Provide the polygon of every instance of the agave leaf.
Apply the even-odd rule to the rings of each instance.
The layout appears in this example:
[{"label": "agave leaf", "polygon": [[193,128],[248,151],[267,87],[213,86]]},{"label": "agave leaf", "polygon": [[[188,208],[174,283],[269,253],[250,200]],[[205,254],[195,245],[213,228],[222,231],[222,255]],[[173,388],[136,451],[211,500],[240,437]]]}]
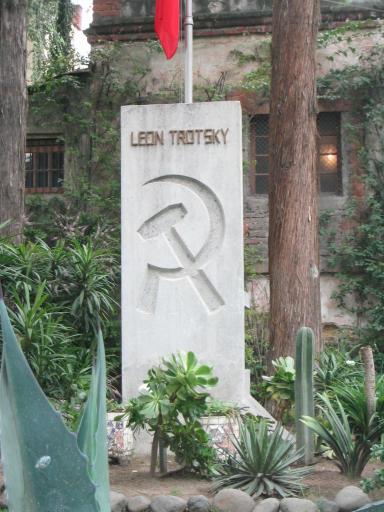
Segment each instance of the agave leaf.
[{"label": "agave leaf", "polygon": [[13,331],[3,299],[1,294],[0,299],[0,315],[3,337],[3,346],[0,393],[0,411],[1,445],[5,479],[8,495],[10,512],[50,512],[59,508],[64,512],[100,512],[95,495],[95,486],[87,473],[87,458],[80,452],[75,435],[66,428],[60,415],[54,410],[38,384],[20,348]]},{"label": "agave leaf", "polygon": [[104,345],[101,331],[99,327],[98,336],[98,345],[96,363],[93,368],[91,387],[88,398],[79,427],[77,439],[80,450],[88,457],[88,472],[91,479],[96,485],[96,498],[99,506],[100,512],[110,512],[109,487],[108,457],[107,448],[106,413],[106,369]]}]

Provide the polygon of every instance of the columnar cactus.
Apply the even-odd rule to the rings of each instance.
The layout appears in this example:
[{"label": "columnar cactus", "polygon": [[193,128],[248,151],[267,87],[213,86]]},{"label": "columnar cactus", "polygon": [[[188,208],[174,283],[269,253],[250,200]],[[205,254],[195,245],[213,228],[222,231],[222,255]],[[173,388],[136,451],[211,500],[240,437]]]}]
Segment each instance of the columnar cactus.
[{"label": "columnar cactus", "polygon": [[296,339],[296,355],[295,364],[296,368],[295,387],[295,403],[296,425],[296,441],[297,449],[304,449],[304,460],[305,464],[309,464],[313,462],[314,452],[314,440],[312,431],[299,420],[303,416],[314,416],[313,370],[314,354],[314,334],[311,328],[303,327],[299,329]]}]

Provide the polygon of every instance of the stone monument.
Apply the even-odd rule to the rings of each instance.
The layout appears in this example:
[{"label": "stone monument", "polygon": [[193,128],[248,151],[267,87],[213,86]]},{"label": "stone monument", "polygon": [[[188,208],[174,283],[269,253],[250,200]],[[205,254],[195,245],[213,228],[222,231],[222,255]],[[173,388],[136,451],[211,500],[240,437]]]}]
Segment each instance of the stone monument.
[{"label": "stone monument", "polygon": [[244,405],[260,406],[250,398],[249,377],[244,364],[244,310],[242,169],[241,110],[239,102],[213,102],[207,103],[137,106],[122,106],[122,319],[123,395],[125,400],[136,395],[148,369],[165,357],[178,351],[193,351],[200,361],[212,365],[220,381],[214,393],[220,399]]}]

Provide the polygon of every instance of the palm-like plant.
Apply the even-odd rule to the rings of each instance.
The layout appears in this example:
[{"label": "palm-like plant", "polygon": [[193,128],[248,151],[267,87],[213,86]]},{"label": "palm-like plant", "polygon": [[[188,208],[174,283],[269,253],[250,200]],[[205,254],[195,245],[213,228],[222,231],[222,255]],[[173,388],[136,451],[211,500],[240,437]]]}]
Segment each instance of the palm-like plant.
[{"label": "palm-like plant", "polygon": [[117,263],[114,257],[105,250],[101,249],[96,249],[91,241],[84,244],[74,241],[72,247],[69,248],[67,259],[57,271],[58,280],[61,289],[56,290],[58,294],[66,296],[69,307],[77,325],[86,335],[97,332],[99,323],[107,320],[116,309],[117,303],[114,297],[116,293],[116,286],[115,275],[117,268]]},{"label": "palm-like plant", "polygon": [[365,404],[361,407],[356,404],[350,403],[351,415],[347,414],[345,409],[341,402],[337,397],[335,401],[334,407],[326,394],[318,396],[320,403],[318,406],[324,421],[318,419],[306,416],[302,417],[303,422],[316,433],[333,452],[335,457],[335,464],[340,468],[341,472],[351,478],[359,477],[370,458],[372,445],[379,441],[384,431],[384,422],[376,417],[376,413],[369,418],[365,415],[362,416]]},{"label": "palm-like plant", "polygon": [[268,432],[268,423],[263,419],[258,425],[252,421],[245,422],[240,428],[239,438],[232,441],[235,449],[235,454],[228,453],[227,461],[217,468],[214,486],[214,491],[230,487],[240,489],[252,496],[269,495],[277,494],[282,497],[299,495],[304,489],[302,478],[311,473],[311,468],[305,467],[290,467],[303,457],[302,451],[295,451],[294,441],[283,438],[283,428],[278,424],[273,432]]},{"label": "palm-like plant", "polygon": [[[45,290],[45,282],[38,284],[36,289],[32,291],[30,287],[25,282],[19,292],[12,290],[12,296],[15,304],[13,309],[9,313],[17,338],[37,379],[49,397],[63,398],[69,391],[72,383],[71,377],[78,377],[79,369],[75,345],[75,337],[69,328],[64,324],[61,314],[49,305],[49,296]],[[68,369],[77,366],[77,371],[70,375]],[[89,374],[90,366],[88,364],[87,370]]]},{"label": "palm-like plant", "polygon": [[2,240],[0,244],[0,278],[5,286],[9,283],[13,284],[19,289],[23,283],[37,283],[48,278],[50,270],[49,259],[49,249],[44,242],[39,240],[35,243],[28,243],[17,245],[12,244],[11,242]]}]

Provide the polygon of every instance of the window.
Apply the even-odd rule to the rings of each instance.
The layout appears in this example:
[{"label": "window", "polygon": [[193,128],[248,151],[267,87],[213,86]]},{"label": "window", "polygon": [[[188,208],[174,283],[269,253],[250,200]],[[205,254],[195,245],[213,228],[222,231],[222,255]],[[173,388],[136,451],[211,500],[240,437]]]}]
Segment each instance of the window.
[{"label": "window", "polygon": [[[340,114],[337,112],[325,112],[318,115],[317,123],[319,138],[319,153],[318,166],[320,193],[325,194],[341,194],[340,136]],[[254,163],[251,167],[250,172],[250,183],[252,192],[261,195],[268,194],[268,184],[269,166],[268,155],[269,145],[268,143],[269,115],[257,115],[252,118],[251,123],[251,158]]]},{"label": "window", "polygon": [[55,139],[31,139],[27,141],[25,157],[25,188],[26,192],[54,193],[62,191],[63,187],[64,173],[64,146]]}]

